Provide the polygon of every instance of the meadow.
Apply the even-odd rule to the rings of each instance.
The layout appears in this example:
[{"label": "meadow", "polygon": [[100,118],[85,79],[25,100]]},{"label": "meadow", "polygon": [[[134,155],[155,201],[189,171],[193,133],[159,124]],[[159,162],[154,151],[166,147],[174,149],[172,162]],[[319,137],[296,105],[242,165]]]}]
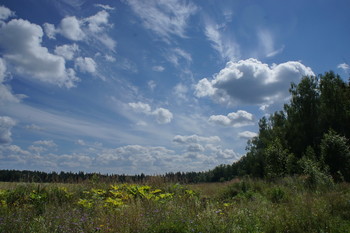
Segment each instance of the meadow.
[{"label": "meadow", "polygon": [[203,232],[350,232],[350,185],[346,183],[330,184],[310,187],[303,177],[288,177],[272,181],[245,178],[219,183],[206,183],[182,185],[175,183],[167,183],[155,178],[142,183],[123,183],[115,184],[99,182],[88,182],[75,184],[37,183],[16,183],[4,182],[0,183],[0,232],[107,232]]}]

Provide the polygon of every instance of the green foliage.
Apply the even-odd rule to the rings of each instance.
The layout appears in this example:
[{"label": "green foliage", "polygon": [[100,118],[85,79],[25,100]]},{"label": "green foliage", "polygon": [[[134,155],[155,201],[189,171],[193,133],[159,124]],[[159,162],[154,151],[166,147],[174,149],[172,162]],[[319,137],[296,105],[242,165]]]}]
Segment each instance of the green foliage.
[{"label": "green foliage", "polygon": [[322,140],[321,145],[321,153],[322,159],[329,168],[331,173],[334,178],[341,181],[341,180],[345,179],[346,181],[350,181],[350,149],[348,143],[348,141],[345,137],[341,136],[331,129],[329,132],[325,134]]},{"label": "green foliage", "polygon": [[266,164],[266,177],[271,178],[284,177],[287,173],[287,161],[289,153],[287,149],[284,149],[279,139],[276,139],[270,143],[267,147],[265,151]]},{"label": "green foliage", "polygon": [[332,187],[333,185],[333,181],[332,177],[329,176],[326,171],[322,171],[319,164],[316,161],[304,156],[303,158],[299,160],[299,165],[301,168],[303,172],[301,173],[306,176],[305,180],[305,184],[308,188],[315,189],[328,187]]}]

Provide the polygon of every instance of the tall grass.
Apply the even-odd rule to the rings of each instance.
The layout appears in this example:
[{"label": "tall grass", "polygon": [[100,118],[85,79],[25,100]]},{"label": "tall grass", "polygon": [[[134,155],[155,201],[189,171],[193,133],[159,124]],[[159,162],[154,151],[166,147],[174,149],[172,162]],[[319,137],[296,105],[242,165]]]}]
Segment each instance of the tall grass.
[{"label": "tall grass", "polygon": [[0,232],[147,232],[151,233],[164,232],[314,232],[348,232],[350,228],[350,184],[342,183],[327,187],[322,186],[310,188],[302,178],[286,178],[274,182],[246,179],[222,183],[199,184],[184,186],[176,184],[154,182],[150,185],[126,184],[122,185],[92,184],[77,184],[73,185],[53,184],[14,184],[0,183]]}]

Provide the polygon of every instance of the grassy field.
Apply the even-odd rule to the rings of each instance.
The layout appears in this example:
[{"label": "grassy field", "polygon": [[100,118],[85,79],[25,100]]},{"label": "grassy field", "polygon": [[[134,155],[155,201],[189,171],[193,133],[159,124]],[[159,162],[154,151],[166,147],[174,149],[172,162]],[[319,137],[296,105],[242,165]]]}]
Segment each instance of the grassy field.
[{"label": "grassy field", "polygon": [[285,178],[274,182],[247,179],[230,181],[225,183],[212,183],[185,185],[166,183],[154,180],[144,184],[106,184],[102,183],[68,184],[36,184],[14,183],[0,183],[0,232],[149,232],[281,232],[350,232],[350,185],[345,183],[310,188],[302,178]]}]

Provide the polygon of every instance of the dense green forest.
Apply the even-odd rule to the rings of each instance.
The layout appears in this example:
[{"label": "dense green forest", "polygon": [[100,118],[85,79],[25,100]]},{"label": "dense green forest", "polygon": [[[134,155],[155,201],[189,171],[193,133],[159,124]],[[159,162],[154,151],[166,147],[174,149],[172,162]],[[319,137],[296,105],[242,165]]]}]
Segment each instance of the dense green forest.
[{"label": "dense green forest", "polygon": [[[291,96],[289,103],[285,104],[283,110],[277,111],[271,115],[260,119],[258,136],[248,142],[246,155],[231,165],[220,165],[207,172],[168,173],[158,176],[166,181],[187,183],[212,182],[230,180],[236,177],[246,176],[272,179],[286,176],[305,175],[313,182],[344,181],[350,181],[350,150],[349,146],[350,130],[350,84],[343,81],[340,76],[331,71],[317,77],[313,76],[304,76],[298,84],[292,83],[289,91]],[[142,181],[151,177],[143,174],[134,176],[101,174],[78,172],[80,173],[64,172],[59,173],[53,172],[49,173],[33,171],[0,170],[0,181],[55,182],[79,182],[94,179],[102,179],[106,181],[119,182]]]},{"label": "dense green forest", "polygon": [[247,147],[247,154],[238,161],[231,165],[222,165],[208,172],[213,181],[247,175],[254,177],[273,179],[294,174],[305,175],[314,181],[320,182],[329,180],[340,181],[350,181],[350,151],[349,147],[350,129],[350,85],[342,80],[339,76],[331,72],[327,72],[317,77],[303,77],[299,84],[292,83],[289,91],[291,95],[289,103],[284,105],[283,110],[276,112],[268,117],[263,117],[259,122],[259,131],[258,136],[249,141]]}]

